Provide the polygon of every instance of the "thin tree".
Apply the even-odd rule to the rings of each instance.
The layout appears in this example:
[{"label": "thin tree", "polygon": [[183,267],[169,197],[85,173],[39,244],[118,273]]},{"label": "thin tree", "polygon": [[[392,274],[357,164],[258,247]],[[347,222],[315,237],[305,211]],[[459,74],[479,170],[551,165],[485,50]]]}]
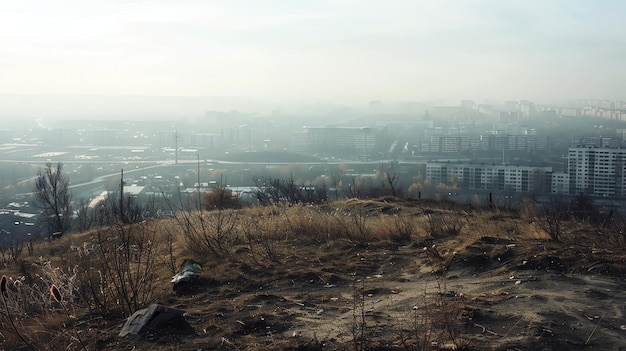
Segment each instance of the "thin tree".
[{"label": "thin tree", "polygon": [[63,234],[69,230],[71,222],[71,204],[72,196],[69,187],[70,182],[68,177],[63,172],[63,164],[59,162],[54,167],[52,163],[47,163],[45,168],[38,170],[35,188],[36,197],[43,208],[43,214],[45,217],[45,222],[48,229],[48,235],[52,235],[56,233]]}]

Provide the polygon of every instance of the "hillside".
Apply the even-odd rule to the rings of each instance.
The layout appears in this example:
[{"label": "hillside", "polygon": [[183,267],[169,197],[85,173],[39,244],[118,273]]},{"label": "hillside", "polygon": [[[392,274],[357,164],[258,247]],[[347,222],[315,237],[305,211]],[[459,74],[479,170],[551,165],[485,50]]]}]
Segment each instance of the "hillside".
[{"label": "hillside", "polygon": [[[558,233],[551,219],[539,216],[529,207],[511,211],[427,200],[417,201],[384,198],[376,200],[353,200],[317,206],[282,206],[181,214],[176,218],[109,227],[36,244],[30,256],[26,250],[14,257],[3,251],[2,273],[7,276],[0,322],[0,347],[7,350],[351,350],[561,350],[618,349],[626,335],[624,304],[626,300],[624,223],[615,219],[597,224],[592,220],[558,219]],[[183,316],[139,335],[118,336],[127,316],[152,302],[185,311]],[[188,258],[203,266],[191,282],[172,291],[170,280]]]}]

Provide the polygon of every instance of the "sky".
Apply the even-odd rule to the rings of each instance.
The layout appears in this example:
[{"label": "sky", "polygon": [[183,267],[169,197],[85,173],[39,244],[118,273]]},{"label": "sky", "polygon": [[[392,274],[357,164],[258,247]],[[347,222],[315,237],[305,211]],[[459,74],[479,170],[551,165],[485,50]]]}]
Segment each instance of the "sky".
[{"label": "sky", "polygon": [[276,101],[364,102],[374,100],[485,99],[513,100],[526,99],[541,101],[570,98],[587,98],[623,100],[626,96],[626,28],[623,24],[626,7],[625,1],[539,0],[309,0],[30,0],[26,1],[0,0],[0,94],[45,94],[251,97]]}]

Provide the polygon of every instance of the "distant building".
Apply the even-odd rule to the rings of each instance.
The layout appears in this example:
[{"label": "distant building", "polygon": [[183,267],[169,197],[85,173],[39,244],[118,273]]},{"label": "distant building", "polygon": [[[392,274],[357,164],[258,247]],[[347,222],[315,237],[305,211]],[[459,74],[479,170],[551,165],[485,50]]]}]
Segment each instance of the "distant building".
[{"label": "distant building", "polygon": [[613,137],[587,136],[573,136],[570,146],[575,147],[594,147],[605,148],[618,147],[622,141],[619,138]]},{"label": "distant building", "polygon": [[583,193],[595,196],[626,196],[626,149],[618,148],[596,147],[591,146],[583,147],[577,146],[569,148],[568,158],[569,190],[569,194],[578,194]]},{"label": "distant building", "polygon": [[293,134],[292,139],[292,144],[294,151],[306,153],[323,153],[359,155],[361,158],[368,159],[376,148],[379,129],[368,127],[305,127],[301,131]]},{"label": "distant building", "polygon": [[626,129],[617,129],[616,132],[621,143],[624,143],[626,140]]},{"label": "distant building", "polygon": [[469,135],[435,135],[430,137],[430,144],[428,148],[428,152],[438,152],[453,153],[465,151],[471,151],[471,144]]},{"label": "distant building", "polygon": [[420,142],[420,151],[424,152],[447,153],[451,153],[473,151],[500,152],[503,150],[524,152],[547,151],[549,146],[548,137],[538,137],[535,135],[517,135],[495,134],[484,134],[479,136],[473,136],[465,135],[461,136],[447,135],[431,135],[429,142]]},{"label": "distant building", "polygon": [[546,167],[518,166],[510,165],[492,165],[457,163],[426,163],[426,179],[430,180],[433,184],[438,184],[443,183],[449,185],[455,184],[461,189],[491,190],[523,192],[530,192],[543,193],[548,191],[551,186],[552,167]]},{"label": "distant building", "polygon": [[565,172],[555,172],[552,174],[551,189],[551,194],[569,194],[569,185],[570,181],[569,174]]}]

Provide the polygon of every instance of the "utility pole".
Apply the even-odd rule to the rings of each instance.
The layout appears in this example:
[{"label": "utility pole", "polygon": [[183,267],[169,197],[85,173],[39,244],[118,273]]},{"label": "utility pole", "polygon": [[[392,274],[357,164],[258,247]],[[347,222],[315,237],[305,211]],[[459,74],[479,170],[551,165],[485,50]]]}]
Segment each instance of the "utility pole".
[{"label": "utility pole", "polygon": [[175,141],[175,164],[178,164],[178,136],[177,129],[175,129],[175,137],[174,135]]},{"label": "utility pole", "polygon": [[199,152],[197,155],[197,180],[198,186],[197,190],[198,196],[198,211],[201,211],[201,202],[200,183],[200,165]]},{"label": "utility pole", "polygon": [[120,200],[119,198],[120,204],[119,203],[120,211],[120,218],[123,223],[126,223],[125,217],[124,206],[124,186],[123,173],[123,169],[121,169],[120,186]]}]

